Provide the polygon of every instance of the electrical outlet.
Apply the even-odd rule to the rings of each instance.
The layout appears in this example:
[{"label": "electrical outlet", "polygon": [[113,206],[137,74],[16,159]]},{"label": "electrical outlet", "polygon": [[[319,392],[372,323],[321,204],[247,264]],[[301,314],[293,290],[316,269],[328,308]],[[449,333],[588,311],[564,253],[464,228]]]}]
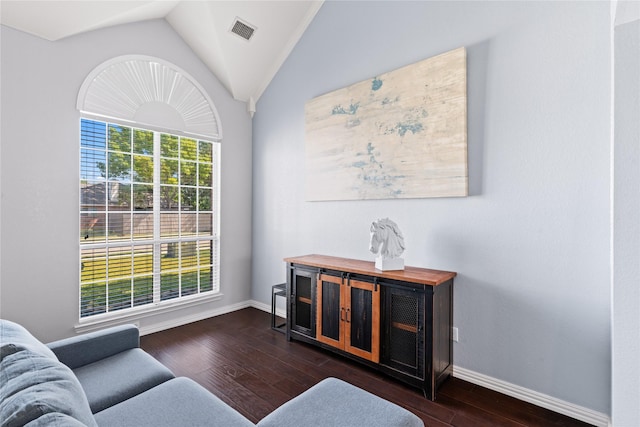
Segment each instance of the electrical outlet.
[{"label": "electrical outlet", "polygon": [[459,340],[459,332],[457,327],[452,327],[452,339],[454,342],[458,342]]}]

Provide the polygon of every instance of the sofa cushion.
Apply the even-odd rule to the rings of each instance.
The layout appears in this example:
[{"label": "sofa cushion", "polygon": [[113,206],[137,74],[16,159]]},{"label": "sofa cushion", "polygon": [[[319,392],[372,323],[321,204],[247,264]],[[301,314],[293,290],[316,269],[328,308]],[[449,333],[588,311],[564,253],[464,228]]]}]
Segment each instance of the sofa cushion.
[{"label": "sofa cushion", "polygon": [[74,418],[62,413],[52,412],[41,416],[25,425],[25,427],[86,427],[85,425]]},{"label": "sofa cushion", "polygon": [[38,340],[22,326],[16,323],[4,319],[0,319],[0,360],[6,356],[14,353],[23,349],[27,349],[33,352],[50,358],[57,361],[55,354],[44,344]]},{"label": "sofa cushion", "polygon": [[121,352],[117,354],[73,370],[86,394],[92,413],[98,412],[141,393],[174,377],[173,373],[150,355],[139,348],[135,348]]},{"label": "sofa cushion", "polygon": [[126,425],[139,427],[178,426],[243,427],[255,426],[251,422],[221,400],[193,381],[187,378],[182,377],[170,380],[128,400],[95,414],[96,421],[100,427],[109,426],[120,427]]},{"label": "sofa cushion", "polygon": [[315,426],[320,427],[344,426],[357,427],[424,427],[424,423],[416,415],[397,405],[350,384],[335,378],[327,378],[293,399],[287,402],[265,417],[258,423],[258,427],[311,427]]},{"label": "sofa cushion", "polygon": [[0,363],[0,419],[4,427],[22,426],[48,413],[61,413],[74,418],[84,425],[95,426],[95,422],[82,388],[70,369],[59,361],[26,348],[22,348],[18,351],[5,355]]}]

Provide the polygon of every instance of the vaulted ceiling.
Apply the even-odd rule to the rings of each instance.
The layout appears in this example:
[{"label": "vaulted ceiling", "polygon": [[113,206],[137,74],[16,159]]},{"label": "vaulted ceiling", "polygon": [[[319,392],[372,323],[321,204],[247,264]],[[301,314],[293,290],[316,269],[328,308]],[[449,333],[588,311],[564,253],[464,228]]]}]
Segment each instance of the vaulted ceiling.
[{"label": "vaulted ceiling", "polygon": [[[2,0],[0,4],[0,23],[7,26],[53,41],[88,31],[120,24],[156,19],[165,19],[217,77],[235,99],[247,102],[250,111],[254,110],[255,104],[310,23],[325,0],[274,1],[270,0],[243,1],[167,0],[126,1],[95,0],[73,1],[51,0],[44,1]],[[253,33],[248,40],[231,31],[236,21],[249,27],[240,27]]]}]

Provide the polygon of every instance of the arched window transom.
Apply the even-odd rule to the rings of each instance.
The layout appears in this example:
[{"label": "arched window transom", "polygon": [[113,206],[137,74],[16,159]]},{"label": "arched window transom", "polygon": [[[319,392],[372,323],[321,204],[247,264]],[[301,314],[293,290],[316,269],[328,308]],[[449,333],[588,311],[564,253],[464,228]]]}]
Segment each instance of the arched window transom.
[{"label": "arched window transom", "polygon": [[222,131],[218,114],[212,101],[202,87],[188,74],[176,66],[158,58],[136,55],[129,55],[115,58],[100,65],[87,76],[79,92],[77,103],[77,109],[84,113],[110,119],[122,120],[144,126],[204,137],[217,141],[222,140]]}]

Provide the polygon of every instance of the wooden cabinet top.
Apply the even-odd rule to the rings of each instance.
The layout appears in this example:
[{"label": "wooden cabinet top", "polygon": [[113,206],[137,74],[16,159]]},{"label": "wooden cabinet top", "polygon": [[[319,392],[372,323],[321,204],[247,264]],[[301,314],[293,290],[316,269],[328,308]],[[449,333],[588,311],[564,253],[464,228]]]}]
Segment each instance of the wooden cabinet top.
[{"label": "wooden cabinet top", "polygon": [[358,260],[329,256],[312,254],[303,256],[285,258],[284,261],[288,263],[296,264],[347,272],[407,282],[433,286],[441,284],[455,277],[457,273],[437,270],[406,266],[404,270],[385,271],[377,270],[374,262]]}]

